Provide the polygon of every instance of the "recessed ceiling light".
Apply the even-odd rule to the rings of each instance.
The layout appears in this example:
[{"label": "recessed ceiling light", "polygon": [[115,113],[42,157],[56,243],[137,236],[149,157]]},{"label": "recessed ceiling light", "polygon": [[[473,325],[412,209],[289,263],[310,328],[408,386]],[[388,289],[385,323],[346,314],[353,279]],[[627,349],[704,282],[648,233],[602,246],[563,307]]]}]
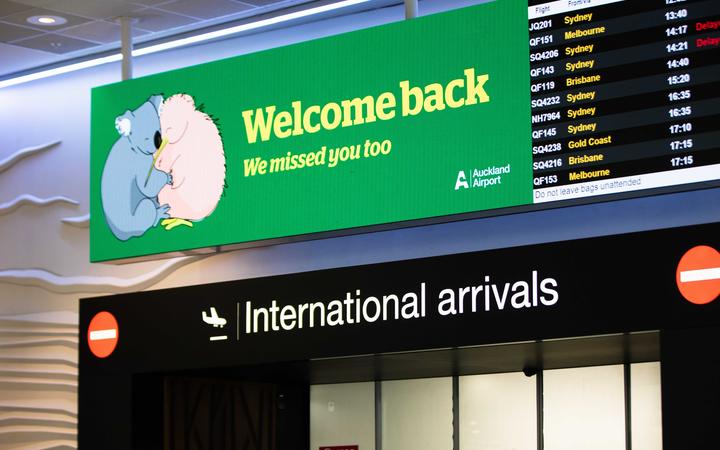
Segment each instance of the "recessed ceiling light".
[{"label": "recessed ceiling light", "polygon": [[27,18],[27,22],[31,24],[43,26],[55,26],[62,25],[67,23],[67,19],[63,17],[59,16],[51,15],[35,15]]}]

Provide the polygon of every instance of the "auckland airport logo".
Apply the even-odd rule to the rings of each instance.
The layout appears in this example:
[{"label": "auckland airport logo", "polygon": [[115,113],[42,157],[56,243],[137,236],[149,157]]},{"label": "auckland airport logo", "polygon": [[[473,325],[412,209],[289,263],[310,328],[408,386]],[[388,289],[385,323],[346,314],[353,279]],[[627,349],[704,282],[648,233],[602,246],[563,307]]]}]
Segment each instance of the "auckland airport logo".
[{"label": "auckland airport logo", "polygon": [[498,166],[492,165],[481,168],[477,168],[470,170],[458,170],[454,186],[454,191],[476,188],[486,189],[487,188],[501,185],[503,181],[503,177],[511,173],[511,164],[503,166]]},{"label": "auckland airport logo", "polygon": [[114,236],[122,241],[141,236],[150,229],[161,225],[166,231],[179,227],[191,227],[213,213],[225,189],[226,161],[222,137],[215,120],[203,111],[202,105],[197,106],[192,96],[181,93],[165,98],[160,95],[153,95],[135,109],[126,111],[115,119],[115,127],[119,136],[109,151],[101,177],[101,200],[106,223]]}]

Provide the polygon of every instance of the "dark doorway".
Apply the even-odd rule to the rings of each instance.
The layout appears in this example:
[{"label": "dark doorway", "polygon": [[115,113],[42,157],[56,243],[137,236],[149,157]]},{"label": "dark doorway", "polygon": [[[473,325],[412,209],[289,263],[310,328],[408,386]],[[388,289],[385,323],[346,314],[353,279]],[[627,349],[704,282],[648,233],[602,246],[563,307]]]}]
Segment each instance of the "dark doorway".
[{"label": "dark doorway", "polygon": [[277,388],[274,384],[178,377],[165,377],[164,388],[164,450],[277,450],[276,429],[278,395]]},{"label": "dark doorway", "polygon": [[218,373],[213,375],[161,374],[149,374],[134,376],[133,381],[133,449],[192,450],[306,450],[308,441],[309,407],[309,388],[307,384],[274,383],[243,379],[232,375],[225,377]]}]

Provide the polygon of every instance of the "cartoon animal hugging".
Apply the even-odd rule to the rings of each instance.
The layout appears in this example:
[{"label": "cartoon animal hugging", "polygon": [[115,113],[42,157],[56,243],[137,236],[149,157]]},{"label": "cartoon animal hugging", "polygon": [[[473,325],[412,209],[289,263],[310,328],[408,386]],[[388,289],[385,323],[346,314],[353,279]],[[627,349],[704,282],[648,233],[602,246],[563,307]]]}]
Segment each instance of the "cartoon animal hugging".
[{"label": "cartoon animal hugging", "polygon": [[162,225],[169,230],[180,225],[190,226],[210,215],[215,209],[225,188],[226,162],[222,139],[217,126],[211,117],[196,107],[193,97],[186,94],[175,94],[166,99],[160,107],[160,123],[162,136],[167,139],[167,145],[156,153],[155,168],[172,175],[172,183],[161,188],[158,197],[159,203],[169,205],[168,213],[170,218],[162,221]]},{"label": "cartoon animal hugging", "polygon": [[113,235],[123,241],[142,235],[150,228],[156,226],[161,220],[169,217],[167,212],[170,206],[158,203],[157,196],[161,189],[172,182],[172,178],[168,173],[158,170],[154,166],[153,154],[164,146],[160,131],[159,110],[163,100],[161,95],[153,95],[135,110],[127,111],[115,119],[115,126],[120,136],[112,147],[106,160],[101,179],[101,200],[106,221]]}]

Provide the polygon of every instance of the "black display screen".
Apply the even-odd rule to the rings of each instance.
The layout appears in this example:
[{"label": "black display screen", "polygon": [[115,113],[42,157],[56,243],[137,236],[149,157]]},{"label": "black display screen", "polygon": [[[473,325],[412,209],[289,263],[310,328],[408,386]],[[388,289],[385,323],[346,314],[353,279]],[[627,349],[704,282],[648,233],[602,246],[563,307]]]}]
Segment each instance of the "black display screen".
[{"label": "black display screen", "polygon": [[716,180],[720,175],[720,57],[720,2],[684,0],[569,0],[548,2],[529,1],[529,14],[533,145],[534,203]]}]

